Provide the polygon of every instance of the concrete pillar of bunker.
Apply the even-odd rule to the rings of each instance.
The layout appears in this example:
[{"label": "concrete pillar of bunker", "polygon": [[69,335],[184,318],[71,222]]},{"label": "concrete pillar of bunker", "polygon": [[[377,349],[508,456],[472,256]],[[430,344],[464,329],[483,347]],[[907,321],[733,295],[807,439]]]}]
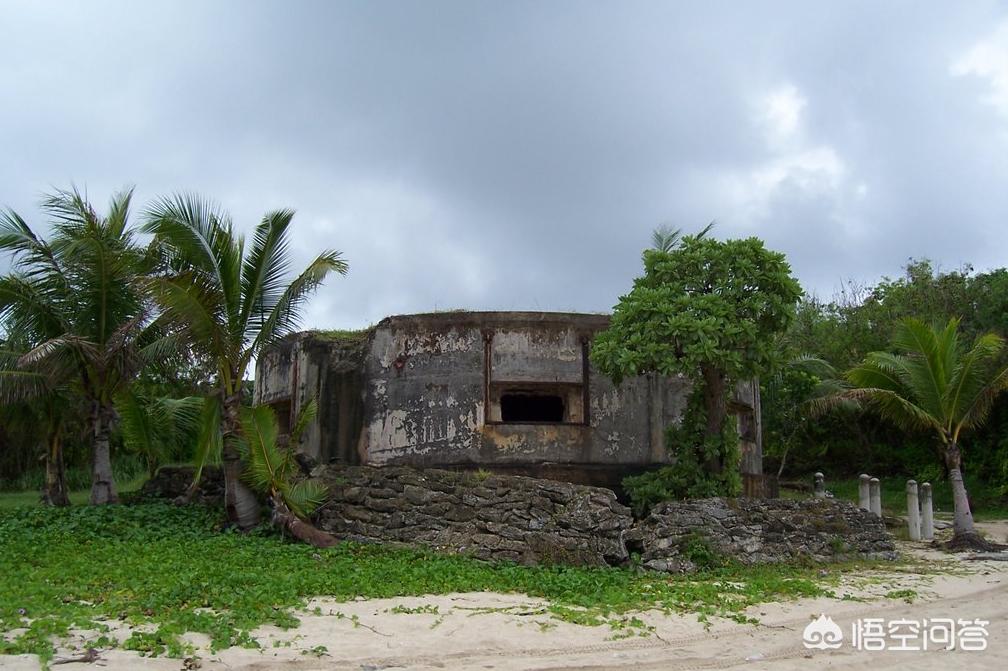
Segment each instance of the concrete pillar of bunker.
[{"label": "concrete pillar of bunker", "polygon": [[918,486],[916,481],[911,479],[907,481],[906,486],[907,512],[909,534],[910,540],[921,540],[921,520],[918,495]]},{"label": "concrete pillar of bunker", "polygon": [[866,474],[861,474],[859,477],[859,508],[866,510],[870,510],[870,483],[871,477]]},{"label": "concrete pillar of bunker", "polygon": [[814,473],[814,494],[815,498],[825,498],[826,495],[824,483],[824,474],[820,472]]},{"label": "concrete pillar of bunker", "polygon": [[871,478],[869,483],[870,499],[870,511],[881,517],[882,513],[881,504],[881,488],[879,478]]},{"label": "concrete pillar of bunker", "polygon": [[930,483],[922,483],[920,491],[921,517],[921,537],[926,540],[932,540],[934,536],[932,489]]}]

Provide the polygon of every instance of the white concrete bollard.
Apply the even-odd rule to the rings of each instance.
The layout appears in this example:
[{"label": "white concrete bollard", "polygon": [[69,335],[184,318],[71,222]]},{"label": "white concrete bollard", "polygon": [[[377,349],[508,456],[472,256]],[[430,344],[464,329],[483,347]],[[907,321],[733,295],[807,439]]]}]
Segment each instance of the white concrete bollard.
[{"label": "white concrete bollard", "polygon": [[920,492],[921,514],[921,535],[924,540],[932,540],[934,537],[934,523],[933,512],[932,489],[930,483],[922,483]]},{"label": "white concrete bollard", "polygon": [[874,477],[870,479],[870,511],[881,517],[882,516],[881,499],[881,489],[879,479]]},{"label": "white concrete bollard", "polygon": [[915,480],[907,480],[906,487],[907,509],[908,528],[910,540],[918,541],[921,540],[921,520],[918,496],[918,486]]},{"label": "white concrete bollard", "polygon": [[826,498],[826,493],[824,483],[824,474],[820,472],[816,472],[814,475],[814,498]]},{"label": "white concrete bollard", "polygon": [[870,476],[866,474],[861,474],[859,478],[859,508],[866,510],[870,510]]}]

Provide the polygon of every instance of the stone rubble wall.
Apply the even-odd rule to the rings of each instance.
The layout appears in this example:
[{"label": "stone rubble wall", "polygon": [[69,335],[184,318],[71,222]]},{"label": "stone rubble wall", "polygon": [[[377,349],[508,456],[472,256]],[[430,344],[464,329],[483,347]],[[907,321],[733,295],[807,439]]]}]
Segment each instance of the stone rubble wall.
[{"label": "stone rubble wall", "polygon": [[[846,502],[832,499],[706,499],[659,504],[644,520],[636,522],[611,490],[530,477],[403,467],[321,466],[312,472],[329,487],[329,501],[315,514],[316,525],[342,539],[433,548],[489,560],[504,560],[532,564],[554,563],[588,566],[620,565],[629,562],[629,551],[639,552],[645,568],[667,572],[690,572],[698,568],[690,558],[698,541],[714,554],[748,564],[773,563],[808,559],[821,562],[855,559],[895,559],[895,546],[881,519]],[[192,479],[192,467],[163,467],[141,492],[144,496],[172,499],[184,493]],[[224,487],[219,469],[206,469],[195,501],[220,502]]]},{"label": "stone rubble wall", "polygon": [[640,549],[644,566],[653,570],[669,572],[689,572],[697,569],[689,557],[691,544],[701,542],[716,555],[729,557],[747,565],[785,562],[806,559],[823,562],[857,559],[896,559],[895,544],[882,519],[847,502],[833,499],[737,499],[712,498],[681,502],[663,503],[653,508],[650,514],[624,536],[628,546]]},{"label": "stone rubble wall", "polygon": [[[195,466],[181,465],[169,465],[159,467],[154,476],[144,483],[139,492],[140,499],[164,499],[173,500],[186,494],[193,481],[196,470]],[[224,484],[223,473],[220,467],[211,465],[203,468],[199,484],[190,502],[212,505],[224,504]]]},{"label": "stone rubble wall", "polygon": [[330,499],[317,515],[317,526],[341,538],[369,542],[392,542],[423,546],[467,554],[481,559],[517,561],[530,564],[553,563],[595,566],[624,563],[628,558],[621,535],[634,523],[629,509],[618,502],[612,490],[528,477],[401,467],[325,467],[315,472],[328,486]]}]

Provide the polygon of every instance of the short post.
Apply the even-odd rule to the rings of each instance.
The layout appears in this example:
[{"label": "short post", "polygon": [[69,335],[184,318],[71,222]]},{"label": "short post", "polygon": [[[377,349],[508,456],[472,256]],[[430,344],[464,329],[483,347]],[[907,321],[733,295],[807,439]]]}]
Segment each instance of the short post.
[{"label": "short post", "polygon": [[826,498],[826,493],[824,483],[824,474],[820,472],[816,472],[814,475],[814,498]]},{"label": "short post", "polygon": [[934,522],[933,513],[932,490],[930,483],[925,482],[921,486],[920,494],[921,512],[921,535],[924,540],[931,540],[934,538]]},{"label": "short post", "polygon": [[882,513],[881,504],[881,488],[879,478],[871,478],[869,483],[870,495],[870,511],[881,517]]},{"label": "short post", "polygon": [[921,520],[918,496],[918,486],[916,481],[911,479],[907,481],[906,486],[907,510],[907,515],[910,540],[918,541],[921,540]]},{"label": "short post", "polygon": [[870,510],[870,476],[866,474],[861,474],[859,478],[859,508],[866,510]]}]

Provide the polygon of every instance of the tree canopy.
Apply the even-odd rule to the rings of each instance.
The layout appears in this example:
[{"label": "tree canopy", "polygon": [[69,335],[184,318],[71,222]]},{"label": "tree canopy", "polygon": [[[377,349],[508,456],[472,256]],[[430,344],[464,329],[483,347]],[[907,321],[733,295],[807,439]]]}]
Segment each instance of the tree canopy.
[{"label": "tree canopy", "polygon": [[777,353],[775,336],[789,326],[802,291],[783,254],[768,250],[758,238],[720,241],[709,237],[685,236],[673,250],[648,249],[643,253],[644,275],[636,279],[632,290],[616,304],[610,327],[595,339],[591,356],[598,367],[616,380],[653,371],[667,376],[678,372],[692,377],[704,366],[716,366],[727,379],[741,379],[761,375],[773,367]]},{"label": "tree canopy", "polygon": [[783,254],[769,251],[758,238],[720,241],[706,236],[710,226],[697,235],[680,237],[663,232],[655,237],[655,247],[643,253],[644,273],[615,307],[609,328],[596,336],[590,356],[599,370],[619,383],[623,378],[649,373],[664,375],[683,374],[693,381],[695,386],[680,425],[668,428],[668,446],[676,460],[675,466],[625,481],[636,507],[665,498],[733,494],[738,490],[737,456],[738,436],[733,422],[729,422],[728,398],[734,382],[768,373],[777,359],[777,336],[789,326],[802,291]]}]

